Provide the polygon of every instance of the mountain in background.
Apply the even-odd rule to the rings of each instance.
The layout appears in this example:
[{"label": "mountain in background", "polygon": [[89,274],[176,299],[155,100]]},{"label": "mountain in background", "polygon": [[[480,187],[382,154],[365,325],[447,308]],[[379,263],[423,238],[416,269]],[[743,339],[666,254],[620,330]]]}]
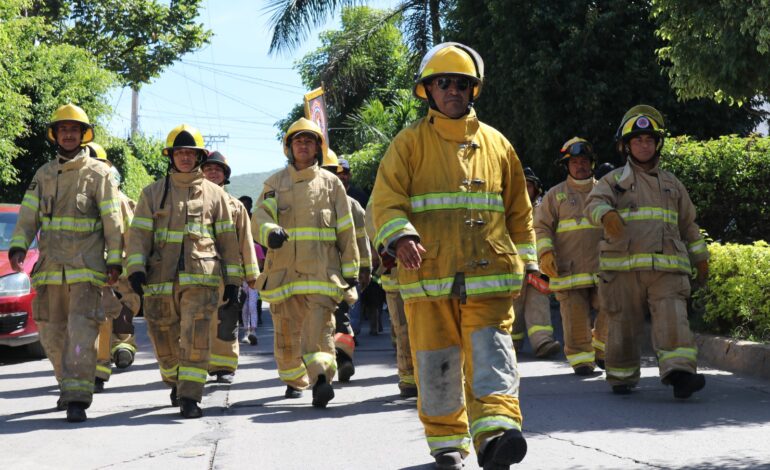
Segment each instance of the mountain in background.
[{"label": "mountain in background", "polygon": [[225,186],[228,193],[238,198],[244,195],[250,196],[255,201],[255,206],[263,187],[264,183],[267,178],[281,169],[270,170],[272,171],[257,173],[250,173],[241,175],[231,176],[229,185]]}]

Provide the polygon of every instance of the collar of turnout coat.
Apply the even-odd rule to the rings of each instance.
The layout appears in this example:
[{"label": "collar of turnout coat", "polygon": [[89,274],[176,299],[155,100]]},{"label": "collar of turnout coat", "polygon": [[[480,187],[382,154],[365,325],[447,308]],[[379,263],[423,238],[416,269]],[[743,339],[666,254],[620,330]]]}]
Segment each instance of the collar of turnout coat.
[{"label": "collar of turnout coat", "polygon": [[471,109],[467,115],[457,119],[453,119],[434,109],[430,109],[427,118],[428,122],[441,138],[448,141],[462,143],[471,142],[479,128],[479,121],[475,113],[475,109]]},{"label": "collar of turnout coat", "polygon": [[182,173],[172,169],[170,176],[172,182],[175,186],[180,187],[188,187],[200,184],[203,180],[203,174],[199,167],[198,169],[188,173]]}]

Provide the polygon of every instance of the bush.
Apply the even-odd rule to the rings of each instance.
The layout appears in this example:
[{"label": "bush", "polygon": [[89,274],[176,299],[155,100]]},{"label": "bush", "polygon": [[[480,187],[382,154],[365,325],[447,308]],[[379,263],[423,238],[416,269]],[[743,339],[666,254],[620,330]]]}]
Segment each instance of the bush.
[{"label": "bush", "polygon": [[155,180],[147,171],[140,160],[135,157],[132,148],[126,140],[114,137],[107,136],[103,138],[98,139],[107,152],[108,158],[116,167],[119,171],[121,175],[121,183],[120,188],[132,200],[137,201],[142,189]]},{"label": "bush", "polygon": [[697,208],[697,221],[711,237],[724,243],[729,242],[749,243],[756,240],[770,241],[770,138],[755,136],[745,138],[733,136],[723,136],[718,139],[707,141],[696,141],[686,136],[666,140],[660,165],[675,174],[684,184]]},{"label": "bush", "polygon": [[711,255],[710,266],[710,275],[706,288],[695,292],[693,300],[705,310],[702,317],[703,325],[708,332],[757,341],[770,342],[770,245],[761,240],[751,245],[727,244],[712,243],[708,246]]}]

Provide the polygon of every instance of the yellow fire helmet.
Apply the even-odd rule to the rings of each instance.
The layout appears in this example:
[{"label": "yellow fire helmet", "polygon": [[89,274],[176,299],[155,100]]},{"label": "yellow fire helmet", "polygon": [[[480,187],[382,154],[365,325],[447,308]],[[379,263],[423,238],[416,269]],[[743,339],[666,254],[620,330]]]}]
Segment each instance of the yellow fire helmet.
[{"label": "yellow fire helmet", "polygon": [[617,148],[621,153],[623,150],[623,146],[631,137],[641,134],[648,134],[653,135],[656,139],[658,152],[662,148],[665,131],[664,128],[664,120],[662,115],[658,110],[651,106],[647,105],[636,105],[628,110],[623,117],[615,135]]},{"label": "yellow fire helmet", "polygon": [[591,143],[585,139],[578,137],[573,137],[564,143],[560,150],[560,154],[555,163],[560,164],[566,164],[570,158],[581,155],[589,158],[593,165],[596,161],[596,156]]},{"label": "yellow fire helmet", "polygon": [[323,158],[322,167],[327,168],[335,172],[339,169],[339,162],[337,154],[332,149],[328,149],[326,153]]},{"label": "yellow fire helmet", "polygon": [[94,140],[94,131],[87,115],[83,109],[69,102],[55,110],[48,125],[47,133],[47,137],[50,142],[56,144],[55,128],[57,123],[65,121],[72,121],[80,123],[83,129],[82,136],[82,144],[86,144]]},{"label": "yellow fire helmet", "polygon": [[473,49],[465,45],[454,42],[445,42],[435,46],[428,51],[421,62],[418,72],[415,76],[415,84],[413,90],[414,95],[418,98],[424,100],[428,99],[424,84],[424,82],[438,75],[461,75],[470,78],[474,83],[471,99],[475,100],[480,94],[484,75],[484,65],[481,56]]},{"label": "yellow fire helmet", "polygon": [[199,150],[205,155],[209,155],[205,147],[202,134],[195,128],[186,124],[181,124],[173,129],[168,135],[166,141],[166,146],[162,152],[164,156],[171,156],[172,152],[174,148],[187,148]]},{"label": "yellow fire helmet", "polygon": [[110,166],[113,166],[111,162],[108,159],[106,151],[101,145],[95,142],[90,142],[85,146],[88,147],[90,156],[98,160],[102,161]]},{"label": "yellow fire helmet", "polygon": [[319,156],[319,163],[323,164],[323,161],[326,159],[328,151],[328,144],[325,139],[321,128],[313,121],[303,117],[291,124],[284,136],[283,139],[284,154],[293,162],[293,157],[291,154],[291,150],[290,141],[295,135],[307,132],[315,135],[321,144],[321,156]]}]

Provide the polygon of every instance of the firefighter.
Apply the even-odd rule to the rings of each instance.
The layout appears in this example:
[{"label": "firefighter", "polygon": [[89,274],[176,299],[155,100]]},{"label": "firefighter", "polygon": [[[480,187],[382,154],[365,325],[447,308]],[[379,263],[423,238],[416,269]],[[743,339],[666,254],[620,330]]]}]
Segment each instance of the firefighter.
[{"label": "firefighter", "polygon": [[[365,230],[365,212],[358,201],[348,194],[347,198],[350,205],[356,232],[356,241],[359,253],[359,269],[358,284],[352,289],[346,291],[346,299],[341,302],[335,311],[335,322],[336,326],[334,338],[338,378],[343,383],[348,382],[355,372],[353,360],[355,345],[354,333],[351,325],[349,313],[352,306],[347,301],[353,301],[353,305],[359,302],[357,290],[354,295],[353,290],[357,289],[361,291],[367,288],[371,280],[371,254],[370,243]],[[343,169],[334,150],[328,149],[323,161],[323,168],[340,177]],[[344,186],[345,182],[340,178]]]},{"label": "firefighter", "polygon": [[[233,331],[237,332],[237,320],[240,314],[242,307],[238,301],[229,306],[234,312],[226,311],[222,305],[218,311],[219,318],[225,321],[211,321],[210,339],[211,343],[211,349],[209,363],[209,375],[214,375],[219,383],[232,383],[238,363],[239,345],[237,334],[230,336]],[[239,245],[240,258],[244,273],[244,278],[248,285],[253,286],[259,273],[255,249],[251,231],[251,224],[247,210],[240,200],[231,195],[227,194],[231,216],[234,224]],[[208,157],[201,167],[205,178],[209,181],[221,187],[229,183],[231,169],[224,156],[219,151],[213,151]],[[222,340],[218,336],[227,336],[228,340]],[[219,327],[224,330],[218,335]]]},{"label": "firefighter", "polygon": [[[539,358],[547,358],[562,353],[561,344],[554,339],[554,331],[551,322],[550,305],[548,281],[544,279],[537,273],[528,273],[527,282],[523,284],[521,294],[513,303],[515,318],[512,330],[512,337],[515,349],[517,353],[521,351],[526,333],[535,356]],[[531,168],[525,167],[524,172],[529,198],[534,207],[538,206],[544,191],[542,183]],[[537,211],[535,211],[535,221],[537,221]]]},{"label": "firefighter", "polygon": [[[121,275],[117,283],[113,286],[106,286],[102,288],[102,306],[105,311],[106,321],[101,324],[97,341],[97,361],[94,393],[101,393],[112,372],[112,362],[120,369],[129,367],[133,362],[136,350],[136,342],[134,337],[133,318],[140,310],[140,299],[131,289],[125,276]],[[101,145],[95,142],[89,142],[86,146],[90,156],[104,163],[109,167],[111,174],[119,188],[121,178],[120,171],[108,160],[106,151]],[[134,202],[119,189],[120,209],[124,231],[123,235],[124,247],[126,242],[126,232],[133,216]]]},{"label": "firefighter", "polygon": [[622,119],[615,135],[617,149],[627,163],[606,175],[592,191],[587,201],[585,214],[593,223],[604,227],[603,238],[599,244],[600,268],[600,296],[609,317],[609,338],[606,350],[606,377],[615,394],[629,394],[639,381],[641,345],[645,315],[650,314],[652,325],[652,343],[657,355],[661,383],[672,386],[675,398],[686,399],[705,386],[705,377],[696,370],[697,349],[687,318],[687,300],[690,294],[690,267],[695,264],[698,281],[705,282],[708,276],[708,249],[695,221],[696,211],[685,187],[673,174],[659,167],[660,152],[664,142],[664,121],[660,112],[651,106],[637,105],[628,110]]},{"label": "firefighter", "polygon": [[81,422],[87,419],[86,410],[92,402],[96,365],[95,341],[101,324],[106,318],[101,306],[103,285],[116,283],[122,270],[121,257],[123,250],[122,226],[117,185],[107,166],[91,157],[83,146],[94,139],[94,131],[86,113],[76,105],[68,104],[57,108],[47,128],[47,138],[56,146],[57,158],[38,169],[26,191],[9,251],[9,260],[13,271],[21,272],[27,250],[40,230],[39,245],[40,257],[32,271],[32,281],[37,293],[33,303],[33,317],[39,327],[40,339],[53,368],[62,393],[56,408],[67,408],[67,422]]},{"label": "firefighter", "polygon": [[[564,168],[567,175],[565,180],[549,190],[544,197],[536,218],[537,244],[541,271],[550,277],[550,287],[560,304],[564,336],[566,358],[576,375],[585,376],[592,375],[596,367],[604,369],[604,353],[607,336],[607,325],[606,314],[599,305],[596,278],[598,271],[598,253],[596,248],[601,237],[601,230],[590,222],[583,214],[586,198],[597,182],[593,177],[593,167],[596,160],[592,145],[584,139],[576,137],[565,142],[556,163]],[[591,308],[598,312],[592,329]]]},{"label": "firefighter", "polygon": [[[384,252],[381,256],[373,249],[373,262],[377,258],[379,265],[376,269],[380,276],[380,281],[386,296],[386,301],[391,322],[392,331],[395,337],[395,343],[397,362],[399,395],[403,398],[412,398],[418,395],[414,373],[408,329],[404,307],[404,303],[400,293],[397,278],[396,259]],[[371,199],[367,206],[365,219],[367,232],[370,240],[374,240],[376,235],[374,227]]]},{"label": "firefighter", "polygon": [[200,131],[183,123],[168,134],[163,154],[169,158],[172,167],[167,175],[146,187],[141,194],[129,232],[127,262],[130,283],[135,292],[144,298],[144,314],[159,366],[162,379],[171,389],[171,404],[178,407],[183,418],[200,418],[203,413],[198,404],[201,400],[209,366],[210,322],[217,321],[218,291],[221,282],[225,284],[223,300],[231,305],[236,302],[242,278],[237,236],[231,216],[228,197],[222,189],[204,178],[200,167],[207,155]]},{"label": "firefighter", "polygon": [[279,376],[286,385],[285,398],[299,398],[305,388],[312,387],[312,405],[323,409],[334,396],[332,382],[336,369],[334,338],[335,325],[334,312],[345,291],[356,285],[359,269],[359,255],[356,243],[355,227],[344,187],[338,178],[320,168],[328,146],[322,131],[314,122],[302,117],[290,126],[283,138],[284,151],[289,163],[286,168],[267,179],[257,207],[254,211],[252,229],[258,243],[269,246],[264,269],[257,282],[257,288],[262,298],[271,304],[275,338],[275,355]]},{"label": "firefighter", "polygon": [[373,193],[374,220],[377,231],[375,245],[398,259],[398,281],[405,308],[418,389],[418,410],[438,469],[460,469],[472,440],[483,468],[505,468],[524,459],[527,444],[521,430],[522,417],[518,397],[519,377],[511,336],[513,320],[512,298],[520,292],[525,270],[537,271],[532,213],[521,164],[513,148],[502,134],[479,121],[472,105],[482,89],[483,61],[473,49],[458,43],[444,43],[434,46],[422,60],[414,87],[414,95],[430,104],[429,114],[396,135],[380,164]]}]

